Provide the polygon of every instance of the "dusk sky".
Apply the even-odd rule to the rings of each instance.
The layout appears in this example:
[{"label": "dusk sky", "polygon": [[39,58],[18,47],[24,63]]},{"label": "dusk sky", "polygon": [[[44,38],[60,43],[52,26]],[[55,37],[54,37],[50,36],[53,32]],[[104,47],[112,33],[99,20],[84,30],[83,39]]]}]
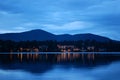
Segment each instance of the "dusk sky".
[{"label": "dusk sky", "polygon": [[87,33],[91,33],[100,35],[105,36],[111,38],[111,39],[120,40],[120,0],[0,0],[0,33],[20,32],[36,29],[40,29],[56,34],[70,34]]}]

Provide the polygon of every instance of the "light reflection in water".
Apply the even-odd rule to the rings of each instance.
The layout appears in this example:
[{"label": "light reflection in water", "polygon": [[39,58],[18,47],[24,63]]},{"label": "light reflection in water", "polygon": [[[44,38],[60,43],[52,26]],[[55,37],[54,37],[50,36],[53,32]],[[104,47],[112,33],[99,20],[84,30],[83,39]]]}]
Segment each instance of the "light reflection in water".
[{"label": "light reflection in water", "polygon": [[27,61],[29,58],[29,54],[25,54],[27,55]]},{"label": "light reflection in water", "polygon": [[46,54],[40,54],[36,52],[37,53],[29,53],[23,54],[22,52],[20,53],[14,54],[10,53],[10,60],[13,60],[17,58],[20,62],[23,62],[23,59],[26,60],[30,61],[29,60],[35,61],[44,60],[48,61],[46,60],[52,59],[57,62],[66,61],[73,61],[77,59],[82,60],[83,64],[84,63],[86,59],[91,61],[92,60],[93,61],[95,57],[95,56],[94,52],[93,54],[89,53],[91,54],[80,54],[72,53],[74,54],[68,53],[54,54],[50,54],[44,53]]},{"label": "light reflection in water", "polygon": [[12,60],[13,56],[12,58],[12,53],[10,53],[10,60]]},{"label": "light reflection in water", "polygon": [[22,63],[23,56],[22,52],[21,54],[20,52],[20,60]]}]

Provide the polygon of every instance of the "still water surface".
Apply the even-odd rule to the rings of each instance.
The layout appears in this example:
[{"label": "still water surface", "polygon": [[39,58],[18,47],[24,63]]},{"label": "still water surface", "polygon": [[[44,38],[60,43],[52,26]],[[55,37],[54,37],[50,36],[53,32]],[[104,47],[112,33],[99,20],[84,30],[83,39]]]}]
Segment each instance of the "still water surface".
[{"label": "still water surface", "polygon": [[114,53],[116,52],[110,53],[88,53],[49,53],[29,53],[23,52],[25,53],[1,53],[0,56],[0,80],[62,80],[60,79],[65,80],[120,80],[120,53]]}]

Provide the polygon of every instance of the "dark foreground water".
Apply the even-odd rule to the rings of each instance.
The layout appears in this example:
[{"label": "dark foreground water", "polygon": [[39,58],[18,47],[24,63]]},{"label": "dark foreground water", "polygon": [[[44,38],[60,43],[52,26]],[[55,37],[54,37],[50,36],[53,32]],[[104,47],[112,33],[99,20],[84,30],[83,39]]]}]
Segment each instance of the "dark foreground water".
[{"label": "dark foreground water", "polygon": [[1,53],[0,56],[0,80],[120,80],[120,53],[94,53],[90,52],[92,53]]}]

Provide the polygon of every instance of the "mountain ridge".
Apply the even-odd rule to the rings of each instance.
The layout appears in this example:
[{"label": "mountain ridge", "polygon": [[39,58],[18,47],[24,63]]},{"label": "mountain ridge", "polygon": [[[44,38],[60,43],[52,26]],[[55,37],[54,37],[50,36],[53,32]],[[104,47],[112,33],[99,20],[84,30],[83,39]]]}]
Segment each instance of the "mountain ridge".
[{"label": "mountain ridge", "polygon": [[112,39],[98,35],[89,33],[79,34],[72,35],[68,34],[66,34],[56,35],[46,31],[39,29],[34,29],[36,30],[32,30],[19,33],[8,33],[0,34],[0,39],[2,40],[6,40],[21,41],[25,41],[30,40],[30,41],[34,40],[41,41],[51,40],[62,41],[69,41],[84,40],[89,40],[104,41],[108,41],[112,40]]}]

